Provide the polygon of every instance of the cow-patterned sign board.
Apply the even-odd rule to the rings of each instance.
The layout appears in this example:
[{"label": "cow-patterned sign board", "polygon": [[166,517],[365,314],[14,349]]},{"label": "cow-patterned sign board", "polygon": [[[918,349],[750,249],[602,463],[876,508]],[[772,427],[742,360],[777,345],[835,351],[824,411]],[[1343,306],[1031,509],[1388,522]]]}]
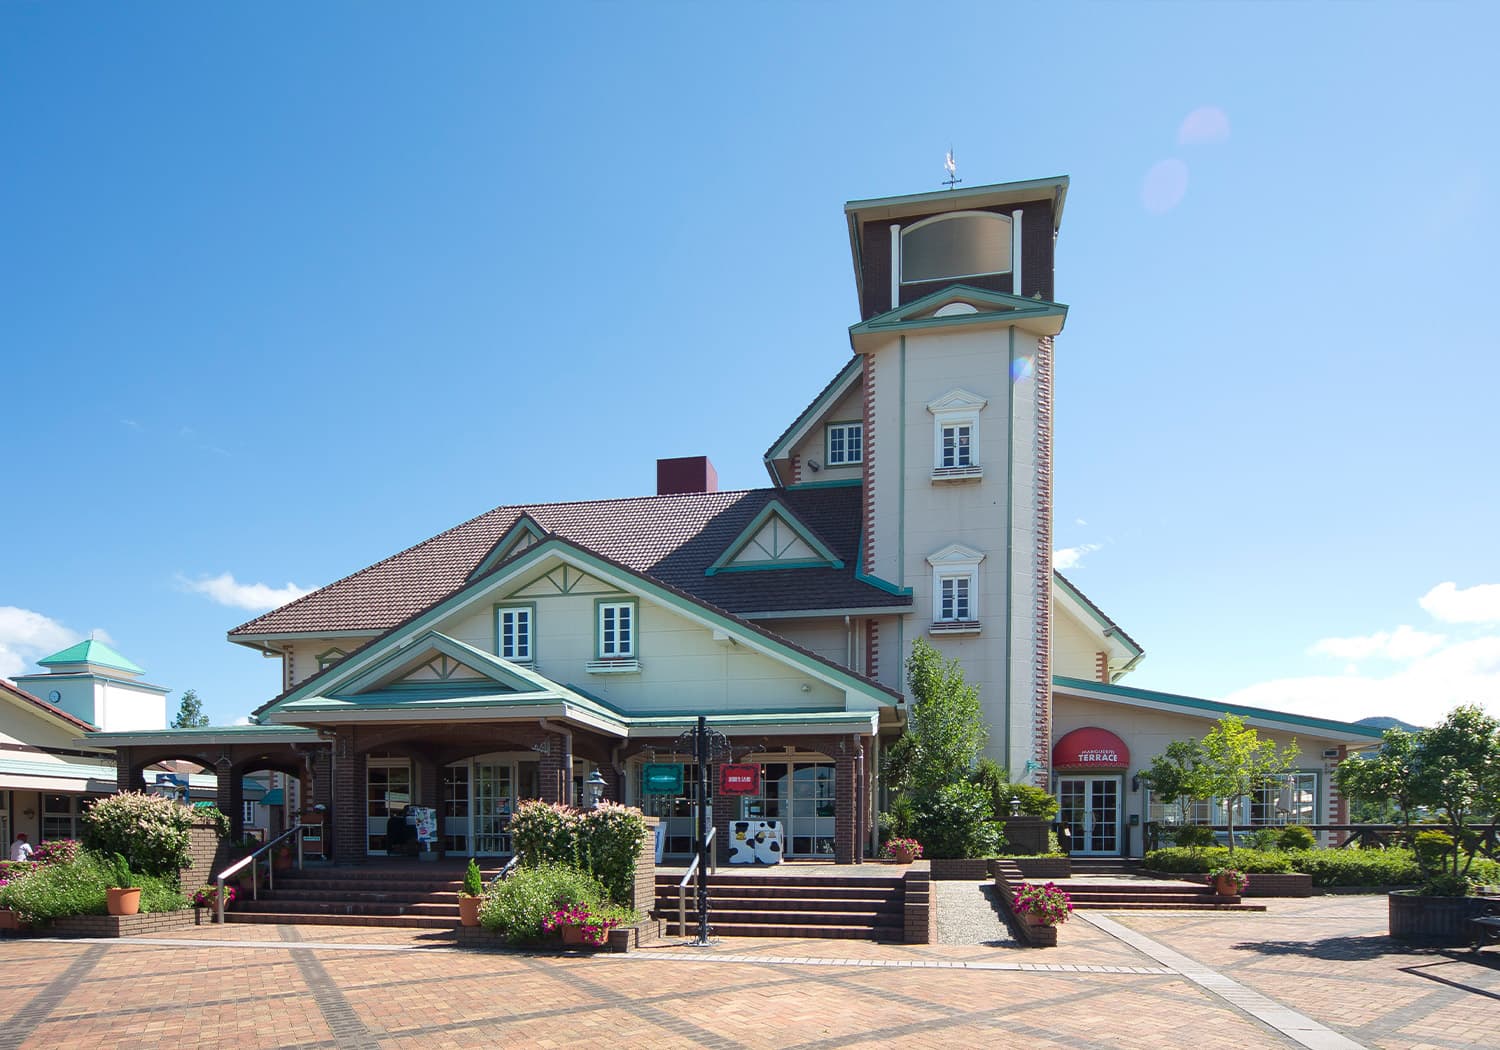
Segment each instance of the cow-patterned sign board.
[{"label": "cow-patterned sign board", "polygon": [[739,820],[730,822],[730,854],[729,859],[731,864],[776,864],[782,862],[784,851],[784,833],[782,821],[777,820]]}]

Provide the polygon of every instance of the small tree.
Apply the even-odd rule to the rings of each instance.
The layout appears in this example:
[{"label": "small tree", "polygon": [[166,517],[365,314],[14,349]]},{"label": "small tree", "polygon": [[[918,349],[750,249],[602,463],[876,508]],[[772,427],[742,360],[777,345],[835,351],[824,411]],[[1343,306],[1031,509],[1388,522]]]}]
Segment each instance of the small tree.
[{"label": "small tree", "polygon": [[187,689],[182,695],[179,702],[179,709],[170,727],[179,729],[204,727],[210,724],[210,718],[203,713],[202,705],[194,689]]},{"label": "small tree", "polygon": [[928,795],[947,785],[966,779],[987,740],[988,734],[981,713],[978,691],[966,682],[957,660],[944,660],[941,653],[923,639],[917,639],[906,667],[912,701],[907,732],[912,739],[909,772],[911,788],[918,797]]},{"label": "small tree", "polygon": [[1164,752],[1154,757],[1149,768],[1140,774],[1140,779],[1158,800],[1167,805],[1177,804],[1180,808],[1181,823],[1185,825],[1190,822],[1190,806],[1193,801],[1208,797],[1202,767],[1204,760],[1203,744],[1196,740],[1171,741]]},{"label": "small tree", "polygon": [[1270,785],[1287,772],[1299,752],[1295,740],[1282,749],[1272,740],[1260,738],[1256,730],[1246,726],[1239,716],[1226,713],[1203,739],[1199,789],[1207,796],[1221,799],[1225,803],[1230,853],[1234,852],[1235,812],[1240,802],[1262,788]]},{"label": "small tree", "polygon": [[1454,829],[1453,844],[1442,867],[1444,881],[1437,887],[1446,893],[1462,895],[1467,892],[1467,878],[1479,836],[1472,826],[1486,816],[1493,834],[1500,812],[1500,721],[1473,704],[1455,708],[1440,724],[1417,733],[1410,761],[1414,799],[1438,810]]},{"label": "small tree", "polygon": [[1335,771],[1335,781],[1343,797],[1353,802],[1384,810],[1392,806],[1398,811],[1402,823],[1410,824],[1413,812],[1418,804],[1412,765],[1416,736],[1399,728],[1385,730],[1379,751],[1371,757],[1355,756],[1342,761]]}]

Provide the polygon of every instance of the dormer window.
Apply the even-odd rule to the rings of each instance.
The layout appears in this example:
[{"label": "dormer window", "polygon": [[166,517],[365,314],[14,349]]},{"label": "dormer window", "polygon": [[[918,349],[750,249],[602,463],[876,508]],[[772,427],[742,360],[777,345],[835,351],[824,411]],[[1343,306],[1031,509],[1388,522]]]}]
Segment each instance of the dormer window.
[{"label": "dormer window", "polygon": [[987,404],[987,399],[965,390],[956,389],[929,403],[927,407],[934,419],[934,464],[931,477],[934,482],[969,481],[981,478],[983,473],[979,452],[980,414]]},{"label": "dormer window", "polygon": [[900,278],[902,285],[967,277],[1006,274],[1012,270],[1012,225],[1010,217],[1000,214],[976,211],[951,213],[931,217],[900,231]]},{"label": "dormer window", "polygon": [[861,464],[863,460],[863,431],[862,422],[835,422],[826,428],[826,465],[830,467]]}]

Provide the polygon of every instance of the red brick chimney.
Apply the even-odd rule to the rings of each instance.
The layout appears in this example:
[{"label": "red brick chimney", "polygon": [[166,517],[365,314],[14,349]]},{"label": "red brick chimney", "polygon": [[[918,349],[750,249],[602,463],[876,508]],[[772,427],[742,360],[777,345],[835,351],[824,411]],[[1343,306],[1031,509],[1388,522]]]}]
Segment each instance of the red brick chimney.
[{"label": "red brick chimney", "polygon": [[657,495],[704,493],[717,492],[717,474],[707,456],[693,456],[657,460]]}]

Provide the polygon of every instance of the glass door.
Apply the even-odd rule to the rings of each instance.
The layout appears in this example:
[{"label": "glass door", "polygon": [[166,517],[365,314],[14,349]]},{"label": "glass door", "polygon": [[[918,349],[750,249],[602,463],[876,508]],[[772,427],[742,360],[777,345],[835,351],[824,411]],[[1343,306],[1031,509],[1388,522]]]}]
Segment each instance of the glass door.
[{"label": "glass door", "polygon": [[1076,855],[1118,855],[1120,851],[1119,838],[1121,777],[1116,776],[1096,777],[1062,777],[1058,779],[1059,824],[1070,831],[1072,852]]},{"label": "glass door", "polygon": [[824,762],[772,762],[761,764],[761,794],[743,797],[740,810],[742,819],[777,820],[782,821],[787,858],[833,857],[835,834],[834,764]]},{"label": "glass door", "polygon": [[513,807],[512,768],[509,764],[475,762],[473,773],[473,803],[472,808],[474,855],[495,856],[512,853],[510,837],[507,830]]},{"label": "glass door", "polygon": [[410,765],[408,759],[378,758],[372,757],[367,760],[367,853],[371,855],[389,855],[387,835],[391,818],[405,818],[406,807],[411,803],[412,782]]}]

